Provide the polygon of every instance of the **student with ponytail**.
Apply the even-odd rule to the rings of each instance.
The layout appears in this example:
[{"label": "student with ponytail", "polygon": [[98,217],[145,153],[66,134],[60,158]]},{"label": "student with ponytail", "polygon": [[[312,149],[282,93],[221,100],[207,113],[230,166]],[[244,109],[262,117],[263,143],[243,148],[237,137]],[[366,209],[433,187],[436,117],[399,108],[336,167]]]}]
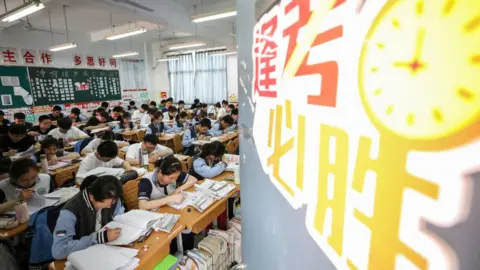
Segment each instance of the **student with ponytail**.
[{"label": "student with ponytail", "polygon": [[80,187],[80,192],[68,201],[66,203],[60,213],[53,234],[53,239],[52,254],[55,259],[64,259],[73,252],[85,249],[93,245],[106,243],[117,239],[121,233],[120,229],[110,228],[102,229],[106,224],[113,220],[113,216],[123,214],[124,209],[121,203],[122,189],[120,182],[115,176],[102,176],[98,177],[93,175],[85,178]]}]

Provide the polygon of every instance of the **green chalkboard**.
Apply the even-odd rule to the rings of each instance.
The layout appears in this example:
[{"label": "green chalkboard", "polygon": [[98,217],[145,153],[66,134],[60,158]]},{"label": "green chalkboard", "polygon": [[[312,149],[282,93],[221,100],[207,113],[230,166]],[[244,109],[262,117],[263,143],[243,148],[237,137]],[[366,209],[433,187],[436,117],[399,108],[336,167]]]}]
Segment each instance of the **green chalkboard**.
[{"label": "green chalkboard", "polygon": [[0,109],[7,109],[31,106],[33,101],[31,90],[28,78],[27,67],[5,66],[0,66]]},{"label": "green chalkboard", "polygon": [[40,67],[28,67],[28,71],[30,78],[30,82],[35,105],[47,105],[60,103],[97,101],[110,100],[117,100],[121,99],[120,83],[118,70],[73,69],[52,68]]}]

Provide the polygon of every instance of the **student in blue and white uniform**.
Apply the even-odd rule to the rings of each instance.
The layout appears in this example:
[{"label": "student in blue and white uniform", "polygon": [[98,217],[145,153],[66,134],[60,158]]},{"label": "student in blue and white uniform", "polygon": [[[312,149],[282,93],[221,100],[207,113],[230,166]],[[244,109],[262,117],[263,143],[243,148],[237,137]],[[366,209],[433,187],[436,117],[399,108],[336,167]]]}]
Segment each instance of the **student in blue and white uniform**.
[{"label": "student in blue and white uniform", "polygon": [[207,117],[207,113],[205,111],[201,111],[200,114],[199,114],[192,119],[192,125],[194,125],[199,122],[203,119],[206,119]]},{"label": "student in blue and white uniform", "polygon": [[160,133],[165,132],[166,128],[165,124],[163,122],[163,113],[159,110],[157,110],[154,114],[151,122],[148,126],[147,128],[146,135],[153,134],[157,136],[160,136]]},{"label": "student in blue and white uniform", "polygon": [[164,114],[163,121],[165,124],[167,128],[167,129],[172,128],[177,115],[177,110],[175,106],[170,106],[167,111],[162,114]]},{"label": "student in blue and white uniform", "polygon": [[234,122],[233,123],[228,129],[230,131],[236,130],[238,127],[238,110],[239,109],[235,108],[231,111],[231,116]]},{"label": "student in blue and white uniform", "polygon": [[223,143],[216,141],[204,145],[201,153],[193,159],[193,164],[190,169],[189,174],[195,177],[200,180],[202,180],[205,178],[212,178],[217,176],[224,172],[227,166],[227,165],[222,159],[226,149]]},{"label": "student in blue and white uniform", "polygon": [[233,125],[234,120],[233,120],[232,116],[228,115],[225,115],[215,123],[210,131],[210,133],[214,136],[220,135],[227,131],[229,127]]},{"label": "student in blue and white uniform", "polygon": [[186,124],[188,115],[186,112],[181,112],[176,115],[175,120],[172,127],[168,128],[166,132],[169,133],[178,133],[182,132],[186,128]]},{"label": "student in blue and white uniform", "polygon": [[85,249],[93,245],[106,243],[115,240],[120,236],[121,228],[111,228],[103,229],[105,225],[109,223],[116,216],[124,213],[124,209],[121,202],[122,191],[122,187],[119,180],[113,176],[102,176],[98,177],[93,175],[86,178],[80,187],[80,192],[69,200],[64,206],[59,215],[53,234],[53,239],[52,254],[55,259],[65,259],[73,252]]},{"label": "student in blue and white uniform", "polygon": [[193,144],[194,141],[199,140],[205,139],[205,137],[209,136],[209,131],[211,128],[211,121],[207,118],[205,118],[188,129],[187,128],[183,137],[182,144],[184,148],[184,154],[187,155],[191,155],[195,154],[195,147]]},{"label": "student in blue and white uniform", "polygon": [[140,128],[146,128],[150,125],[155,114],[158,110],[157,108],[150,108],[148,112],[143,115],[140,122]]}]

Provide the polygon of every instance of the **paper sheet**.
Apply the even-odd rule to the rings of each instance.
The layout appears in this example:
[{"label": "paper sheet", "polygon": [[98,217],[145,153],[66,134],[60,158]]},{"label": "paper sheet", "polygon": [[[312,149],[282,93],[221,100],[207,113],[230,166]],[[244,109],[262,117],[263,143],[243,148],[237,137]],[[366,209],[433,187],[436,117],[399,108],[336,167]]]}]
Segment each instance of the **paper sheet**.
[{"label": "paper sheet", "polygon": [[111,229],[116,228],[121,228],[121,233],[119,237],[115,240],[107,243],[109,245],[127,245],[133,242],[139,238],[142,235],[143,231],[142,229],[128,225],[127,225],[114,221],[108,223],[105,227],[107,227]]},{"label": "paper sheet", "polygon": [[20,86],[19,77],[11,76],[1,76],[0,79],[3,86],[14,86],[12,87]]},{"label": "paper sheet", "polygon": [[68,261],[78,270],[94,270],[117,269],[133,269],[129,267],[136,265],[131,261],[134,260],[138,263],[138,259],[134,257],[139,253],[137,249],[118,247],[100,244],[94,245],[86,249],[71,253],[68,257]]}]

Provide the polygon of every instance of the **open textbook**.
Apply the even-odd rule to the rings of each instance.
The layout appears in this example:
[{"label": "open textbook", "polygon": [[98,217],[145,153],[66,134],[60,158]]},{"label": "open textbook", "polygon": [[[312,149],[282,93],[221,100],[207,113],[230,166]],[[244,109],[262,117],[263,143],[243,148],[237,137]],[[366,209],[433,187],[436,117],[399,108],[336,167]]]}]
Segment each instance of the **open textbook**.
[{"label": "open textbook", "polygon": [[200,212],[203,212],[211,205],[217,200],[221,199],[227,196],[230,192],[236,188],[236,186],[230,183],[217,181],[206,179],[201,185],[195,184],[196,192],[184,192],[184,201],[178,204],[174,203],[169,203],[169,206],[178,210],[180,210],[188,206],[192,206]]},{"label": "open textbook", "polygon": [[226,153],[223,157],[224,161],[228,164],[227,165],[226,171],[234,172],[236,167],[238,167],[240,162],[240,158],[239,155],[227,154]]},{"label": "open textbook", "polygon": [[80,270],[105,270],[107,269],[116,270],[120,269],[125,270],[135,269],[138,265],[140,260],[134,256],[138,255],[138,250],[130,248],[118,247],[101,244],[97,244],[89,247],[86,249],[74,252],[69,255],[67,259],[66,268],[64,269],[73,270],[75,269]]}]

